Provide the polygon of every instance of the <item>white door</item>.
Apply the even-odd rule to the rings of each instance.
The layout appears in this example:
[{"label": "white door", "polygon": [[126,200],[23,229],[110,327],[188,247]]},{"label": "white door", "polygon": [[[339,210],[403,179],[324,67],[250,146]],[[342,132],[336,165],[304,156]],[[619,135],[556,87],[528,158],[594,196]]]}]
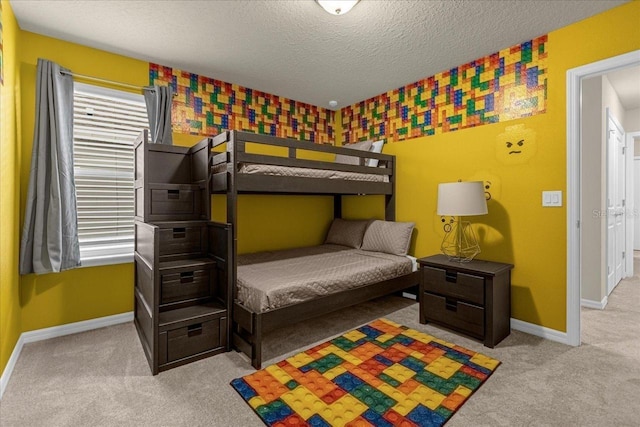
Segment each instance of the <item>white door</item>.
[{"label": "white door", "polygon": [[633,246],[634,250],[640,250],[640,157],[635,157],[634,162],[634,194],[635,208],[632,214],[635,220],[634,233],[634,242]]},{"label": "white door", "polygon": [[624,131],[614,118],[608,114],[607,169],[607,249],[608,255],[607,288],[609,295],[624,276],[625,226],[624,216],[625,206],[625,198],[626,164]]}]

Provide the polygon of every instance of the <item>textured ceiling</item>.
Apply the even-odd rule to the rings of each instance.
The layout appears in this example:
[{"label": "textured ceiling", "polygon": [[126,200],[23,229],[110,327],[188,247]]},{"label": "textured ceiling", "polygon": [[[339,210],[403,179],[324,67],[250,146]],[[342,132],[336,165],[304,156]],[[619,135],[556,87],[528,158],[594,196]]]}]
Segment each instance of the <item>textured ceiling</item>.
[{"label": "textured ceiling", "polygon": [[452,0],[440,1],[386,1],[362,0],[346,16],[329,15],[312,0],[225,1],[99,0],[10,0],[20,27],[25,30],[180,69],[327,108],[330,100],[338,101],[337,109],[413,82],[562,27],[623,3],[615,0],[601,1],[511,1]]}]

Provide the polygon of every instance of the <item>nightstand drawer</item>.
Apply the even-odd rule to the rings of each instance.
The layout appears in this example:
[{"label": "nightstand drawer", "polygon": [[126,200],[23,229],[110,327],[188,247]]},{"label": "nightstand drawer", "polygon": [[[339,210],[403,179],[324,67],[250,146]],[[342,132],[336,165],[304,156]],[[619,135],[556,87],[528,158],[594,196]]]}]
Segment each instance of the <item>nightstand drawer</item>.
[{"label": "nightstand drawer", "polygon": [[450,271],[442,269],[430,267],[423,267],[423,290],[441,295],[447,297],[451,297],[480,305],[484,305],[484,278],[454,271]]},{"label": "nightstand drawer", "polygon": [[425,292],[423,295],[423,304],[422,306],[423,314],[428,320],[440,323],[463,331],[479,338],[484,338],[484,309],[480,307],[465,303],[461,301],[440,296]]}]

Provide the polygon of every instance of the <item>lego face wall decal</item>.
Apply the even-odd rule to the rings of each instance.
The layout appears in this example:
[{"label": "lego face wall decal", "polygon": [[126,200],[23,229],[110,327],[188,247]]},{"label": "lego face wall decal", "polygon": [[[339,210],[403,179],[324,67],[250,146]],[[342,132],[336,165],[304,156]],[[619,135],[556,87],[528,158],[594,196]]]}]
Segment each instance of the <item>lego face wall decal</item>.
[{"label": "lego face wall decal", "polygon": [[488,202],[492,200],[500,200],[501,196],[501,179],[496,175],[485,170],[477,172],[467,179],[470,181],[483,181],[483,188],[485,193],[485,197]]},{"label": "lego face wall decal", "polygon": [[491,200],[492,197],[490,192],[491,186],[491,182],[489,181],[484,182],[485,197],[487,201]]},{"label": "lego face wall decal", "polygon": [[451,232],[453,223],[454,223],[455,219],[454,217],[449,217],[443,216],[441,217],[441,221],[443,224],[443,229],[445,233],[447,233]]},{"label": "lego face wall decal", "polygon": [[456,217],[450,216],[438,215],[435,209],[432,214],[434,219],[433,223],[433,231],[439,235],[443,236],[451,231]]},{"label": "lego face wall decal", "polygon": [[505,164],[520,164],[527,163],[535,154],[537,150],[536,135],[534,130],[525,128],[524,123],[506,127],[505,132],[498,135],[496,143],[496,154],[499,161]]},{"label": "lego face wall decal", "polygon": [[506,143],[507,148],[511,151],[508,152],[509,155],[514,154],[521,154],[522,152],[522,148],[524,144],[524,140],[521,140],[516,143],[517,147],[514,147],[514,145],[512,142],[508,141]]}]

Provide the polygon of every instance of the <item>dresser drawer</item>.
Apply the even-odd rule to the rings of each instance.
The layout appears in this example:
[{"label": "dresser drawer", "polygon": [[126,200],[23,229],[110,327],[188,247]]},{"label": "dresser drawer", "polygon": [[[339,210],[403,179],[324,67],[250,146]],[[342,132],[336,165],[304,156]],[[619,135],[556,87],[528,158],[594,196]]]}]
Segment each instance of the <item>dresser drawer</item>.
[{"label": "dresser drawer", "polygon": [[220,317],[212,320],[204,321],[193,323],[187,326],[166,331],[159,334],[159,364],[161,365],[210,351],[218,349],[224,346],[226,342],[226,317]]},{"label": "dresser drawer", "polygon": [[164,215],[185,214],[190,215],[196,213],[196,208],[194,191],[190,189],[151,189],[151,215]]},{"label": "dresser drawer", "polygon": [[205,252],[203,245],[204,241],[203,237],[206,227],[191,226],[186,227],[182,226],[167,228],[161,228],[159,232],[159,255],[162,256],[184,254],[201,254]]},{"label": "dresser drawer", "polygon": [[151,183],[135,189],[135,211],[136,219],[148,223],[153,223],[159,221],[191,221],[207,219],[209,214],[209,206],[210,200],[206,185],[194,184],[173,184]]},{"label": "dresser drawer", "polygon": [[449,271],[442,269],[430,267],[424,267],[422,280],[423,286],[423,290],[444,296],[462,300],[480,305],[484,305],[484,278],[454,271]]},{"label": "dresser drawer", "polygon": [[210,285],[211,275],[210,270],[200,270],[184,271],[176,273],[162,274],[161,283],[161,289],[160,304],[166,304],[186,300],[207,297],[210,293]]},{"label": "dresser drawer", "polygon": [[425,292],[423,295],[423,301],[422,308],[424,317],[429,320],[463,331],[478,338],[484,338],[484,309],[480,307],[457,300],[440,296]]}]

